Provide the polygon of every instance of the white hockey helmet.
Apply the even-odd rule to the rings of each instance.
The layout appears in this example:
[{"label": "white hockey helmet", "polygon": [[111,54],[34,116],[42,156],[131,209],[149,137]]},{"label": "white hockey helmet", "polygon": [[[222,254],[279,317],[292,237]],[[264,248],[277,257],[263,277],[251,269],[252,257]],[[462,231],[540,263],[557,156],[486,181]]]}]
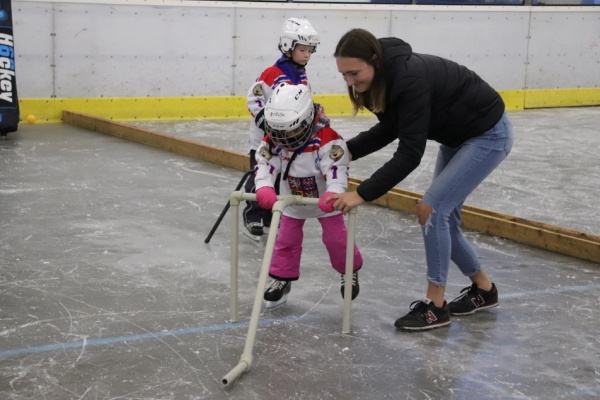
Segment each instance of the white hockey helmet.
[{"label": "white hockey helmet", "polygon": [[315,113],[315,109],[310,90],[307,86],[302,84],[296,85],[281,83],[274,90],[269,99],[265,107],[265,119],[268,135],[276,146],[289,150],[294,151],[302,147],[313,135],[312,130]]},{"label": "white hockey helmet", "polygon": [[283,24],[280,37],[279,49],[283,52],[285,52],[293,50],[296,44],[301,44],[310,46],[314,46],[314,52],[320,43],[319,39],[319,35],[307,19],[293,18],[288,18]]}]

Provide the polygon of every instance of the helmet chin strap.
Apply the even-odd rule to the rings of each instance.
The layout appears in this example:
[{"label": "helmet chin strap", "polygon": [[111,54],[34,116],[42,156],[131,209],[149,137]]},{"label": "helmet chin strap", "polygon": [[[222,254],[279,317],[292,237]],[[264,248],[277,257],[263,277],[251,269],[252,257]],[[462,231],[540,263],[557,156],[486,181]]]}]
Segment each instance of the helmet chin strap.
[{"label": "helmet chin strap", "polygon": [[303,152],[304,150],[308,145],[312,138],[312,134],[311,136],[306,142],[306,143],[299,148],[295,150],[290,160],[282,177],[282,180],[287,180],[290,168],[297,155]]},{"label": "helmet chin strap", "polygon": [[287,180],[290,168],[293,162],[297,156],[297,154],[303,150],[303,148],[299,149],[297,149],[293,154],[289,161],[285,171],[282,177],[282,180]]}]

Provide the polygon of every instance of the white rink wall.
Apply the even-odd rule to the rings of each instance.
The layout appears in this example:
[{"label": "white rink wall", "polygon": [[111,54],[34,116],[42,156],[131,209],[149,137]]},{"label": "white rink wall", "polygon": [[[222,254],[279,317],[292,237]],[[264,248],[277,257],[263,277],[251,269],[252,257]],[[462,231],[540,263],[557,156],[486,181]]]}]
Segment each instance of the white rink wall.
[{"label": "white rink wall", "polygon": [[499,90],[574,88],[600,88],[600,7],[456,6],[420,6],[416,5],[273,3],[201,1],[75,1],[17,0],[12,2],[17,79],[20,98],[90,98],[200,96],[243,96],[260,72],[280,57],[277,48],[280,25],[288,17],[307,17],[321,35],[321,42],[307,69],[315,94],[344,94],[346,89],[332,55],[338,40],[347,30],[357,27],[368,29],[378,37],[397,36],[409,42],[415,52],[435,54],[452,59],[473,69]]}]

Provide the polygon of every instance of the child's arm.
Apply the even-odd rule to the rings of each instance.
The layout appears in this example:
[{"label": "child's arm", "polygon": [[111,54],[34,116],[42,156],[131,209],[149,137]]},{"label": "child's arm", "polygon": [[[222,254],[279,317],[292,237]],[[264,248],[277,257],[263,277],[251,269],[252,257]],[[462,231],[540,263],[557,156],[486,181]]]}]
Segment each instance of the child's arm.
[{"label": "child's arm", "polygon": [[264,108],[268,99],[268,95],[270,91],[270,87],[267,86],[264,81],[260,81],[260,80],[253,83],[249,90],[247,94],[247,105],[248,109],[251,114],[255,119],[255,125],[264,132]]},{"label": "child's arm", "polygon": [[332,195],[345,192],[348,185],[349,164],[350,162],[348,149],[342,138],[332,129],[326,127],[321,132],[321,146],[319,150],[319,156],[321,172],[325,178],[327,187],[326,192],[320,196],[319,206],[322,211],[330,213],[334,211],[333,206],[334,202],[325,203],[325,199]]},{"label": "child's arm", "polygon": [[271,209],[277,200],[277,196],[274,188],[277,177],[281,167],[281,159],[275,154],[271,153],[269,143],[263,140],[256,153],[256,159],[257,163],[255,180],[257,200],[262,208],[267,209]]},{"label": "child's arm", "polygon": [[326,181],[327,187],[327,192],[340,193],[345,192],[348,186],[349,165],[350,163],[348,150],[345,142],[332,128],[324,128],[321,140],[321,146],[319,150],[319,156],[321,172]]},{"label": "child's arm", "polygon": [[281,75],[281,71],[277,67],[273,66],[264,70],[254,83],[250,87],[247,94],[247,106],[249,111],[255,119],[255,125],[262,130],[265,131],[264,126],[264,108],[272,92],[272,88],[275,84],[276,79]]}]

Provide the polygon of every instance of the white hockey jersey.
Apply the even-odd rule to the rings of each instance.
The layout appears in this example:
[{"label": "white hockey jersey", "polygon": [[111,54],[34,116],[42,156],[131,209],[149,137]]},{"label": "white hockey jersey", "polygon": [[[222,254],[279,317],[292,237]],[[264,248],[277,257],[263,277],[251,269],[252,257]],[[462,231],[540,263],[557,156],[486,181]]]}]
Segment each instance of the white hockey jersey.
[{"label": "white hockey jersey", "polygon": [[[318,112],[319,121],[313,126],[313,136],[304,147],[300,149],[290,165],[294,152],[270,144],[266,136],[256,152],[257,163],[255,181],[257,190],[263,187],[274,187],[278,173],[281,173],[280,195],[296,195],[309,198],[320,198],[327,192],[342,193],[346,191],[348,185],[349,169],[349,158],[346,143],[339,134],[330,127],[328,119]],[[294,205],[285,208],[283,214],[298,219],[332,216],[341,212],[325,213],[319,209],[318,205],[310,206]],[[286,180],[283,179],[287,170]]]}]

